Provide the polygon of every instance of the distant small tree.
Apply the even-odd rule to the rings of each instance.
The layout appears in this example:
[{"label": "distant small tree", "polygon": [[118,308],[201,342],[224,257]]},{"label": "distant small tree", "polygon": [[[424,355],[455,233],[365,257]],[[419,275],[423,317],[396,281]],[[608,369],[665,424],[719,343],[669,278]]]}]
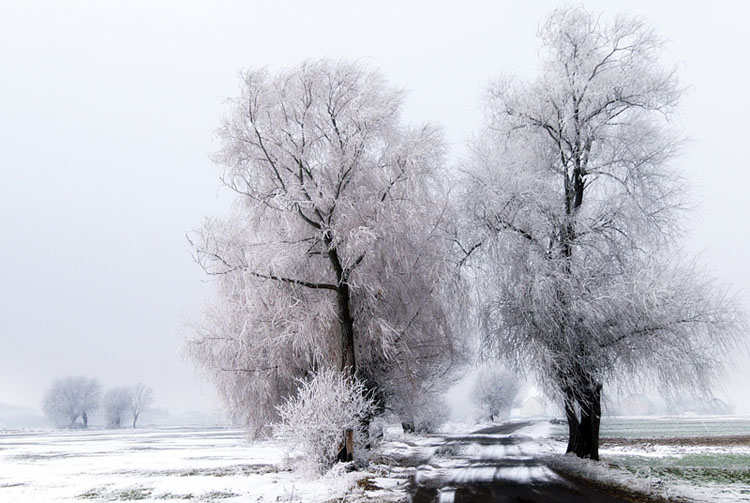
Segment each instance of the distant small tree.
[{"label": "distant small tree", "polygon": [[42,404],[45,415],[57,425],[61,426],[65,425],[70,428],[76,427],[77,421],[81,417],[80,425],[85,429],[88,425],[88,415],[97,409],[100,401],[101,389],[99,382],[95,379],[79,376],[70,376],[60,379],[56,379],[46,393]]},{"label": "distant small tree", "polygon": [[510,410],[517,399],[520,389],[520,383],[515,374],[501,367],[494,367],[486,366],[480,369],[471,393],[471,399],[483,417],[488,418],[493,421],[501,417],[509,416]]},{"label": "distant small tree", "polygon": [[133,428],[136,429],[136,424],[142,412],[148,409],[154,402],[153,389],[141,383],[137,383],[130,391],[130,407],[133,418]]},{"label": "distant small tree", "polygon": [[117,387],[109,390],[105,393],[103,401],[103,407],[107,426],[111,428],[117,428],[121,427],[125,415],[130,409],[132,401],[132,393],[130,388],[126,387]]}]

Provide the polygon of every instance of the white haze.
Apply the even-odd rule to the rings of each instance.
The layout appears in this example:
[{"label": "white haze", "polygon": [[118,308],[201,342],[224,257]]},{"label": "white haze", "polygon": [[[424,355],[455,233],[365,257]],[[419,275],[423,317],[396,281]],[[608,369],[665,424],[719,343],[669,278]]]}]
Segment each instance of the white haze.
[{"label": "white haze", "polygon": [[[0,2],[0,237],[0,402],[38,407],[45,389],[55,377],[82,374],[99,378],[105,387],[145,382],[155,389],[156,405],[176,411],[214,407],[214,393],[177,354],[185,325],[207,291],[204,274],[192,261],[184,232],[197,226],[204,215],[221,213],[228,204],[208,155],[216,149],[213,132],[224,109],[222,99],[236,95],[241,67],[292,65],[310,57],[356,58],[382,70],[389,80],[408,89],[407,120],[443,123],[457,155],[464,137],[479,124],[478,98],[488,80],[502,72],[533,76],[538,62],[536,31],[539,21],[559,2],[369,2],[182,2],[8,1]],[[621,2],[589,2],[587,6],[610,15],[622,10],[646,16],[670,42],[666,59],[679,64],[681,81],[691,88],[680,109],[680,125],[692,141],[680,159],[700,204],[693,213],[687,245],[721,278],[743,292],[750,286],[748,214],[750,210],[746,117],[750,116],[748,49],[745,26],[750,8],[742,2],[713,2],[708,6],[679,2],[632,1],[625,8]],[[750,366],[745,355],[728,386],[728,394],[741,411],[750,411]],[[747,292],[742,303],[750,308]]]}]

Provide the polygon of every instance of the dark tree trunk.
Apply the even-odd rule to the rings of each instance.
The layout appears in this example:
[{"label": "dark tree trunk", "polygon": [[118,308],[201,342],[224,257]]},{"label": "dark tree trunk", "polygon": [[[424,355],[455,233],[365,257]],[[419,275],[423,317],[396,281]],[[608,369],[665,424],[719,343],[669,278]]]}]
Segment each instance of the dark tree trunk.
[{"label": "dark tree trunk", "polygon": [[133,424],[133,429],[135,429],[139,414],[134,414],[133,417],[133,421],[132,426]]},{"label": "dark tree trunk", "polygon": [[350,308],[350,292],[348,283],[342,283],[337,288],[337,293],[338,315],[340,324],[341,334],[342,362],[341,366],[343,370],[347,371],[353,378],[356,372],[356,367],[354,347],[354,333],[353,320]]},{"label": "dark tree trunk", "polygon": [[87,413],[83,411],[82,416],[83,424],[83,428],[87,428],[88,424],[88,420]]},{"label": "dark tree trunk", "polygon": [[572,452],[581,458],[588,458],[594,460],[599,460],[599,435],[601,416],[601,395],[602,385],[597,383],[590,386],[584,393],[584,397],[576,400],[580,410],[580,419],[570,400],[566,400],[566,413],[569,429],[569,440],[566,452]]},{"label": "dark tree trunk", "polygon": [[567,397],[565,401],[565,410],[569,432],[569,439],[566,451],[565,453],[574,452],[578,443],[579,423],[575,408],[575,400],[571,397]]},{"label": "dark tree trunk", "polygon": [[[561,166],[564,170],[565,213],[567,217],[560,227],[559,234],[563,264],[563,271],[570,277],[573,273],[572,262],[574,247],[578,235],[576,229],[576,215],[583,203],[586,184],[586,167],[591,147],[591,142],[582,140],[582,128],[578,102],[574,95],[574,122],[575,132],[572,144],[568,144],[571,150],[568,156],[561,146]],[[599,432],[601,413],[601,384],[591,382],[585,369],[578,367],[575,372],[580,380],[574,385],[580,389],[564,389],[565,409],[569,430],[569,440],[566,452],[574,452],[578,457],[598,460]],[[565,295],[559,295],[566,317],[574,318],[575,313],[569,313]],[[569,320],[565,320],[562,327],[564,340],[566,330],[575,330],[575,325]],[[579,354],[585,354],[585,347],[581,346]]]},{"label": "dark tree trunk", "polygon": [[[330,247],[332,241],[329,236],[325,242],[329,246],[328,255],[336,276],[337,284],[336,292],[338,317],[340,326],[341,346],[341,370],[345,372],[352,378],[356,376],[356,364],[354,346],[354,325],[350,305],[351,301],[348,277],[349,272],[343,268],[335,247]],[[348,429],[343,432],[342,443],[337,457],[338,461],[348,462],[353,460],[354,443],[352,430]]]},{"label": "dark tree trunk", "polygon": [[328,255],[331,265],[335,273],[337,282],[336,289],[338,317],[340,326],[341,342],[341,370],[346,371],[353,377],[356,372],[356,366],[354,348],[354,333],[353,320],[350,307],[350,291],[348,283],[349,270],[344,270],[342,265],[336,248],[332,246],[332,239],[328,234],[325,239],[326,246],[329,246]]},{"label": "dark tree trunk", "polygon": [[[342,370],[346,372],[352,379],[356,374],[356,365],[354,349],[354,334],[353,321],[350,308],[350,296],[348,284],[343,282],[338,285],[337,292],[337,298],[338,310],[341,333],[342,363]],[[354,448],[353,433],[352,429],[347,429],[344,434],[341,448],[337,457],[338,461],[347,462],[353,461]]]}]

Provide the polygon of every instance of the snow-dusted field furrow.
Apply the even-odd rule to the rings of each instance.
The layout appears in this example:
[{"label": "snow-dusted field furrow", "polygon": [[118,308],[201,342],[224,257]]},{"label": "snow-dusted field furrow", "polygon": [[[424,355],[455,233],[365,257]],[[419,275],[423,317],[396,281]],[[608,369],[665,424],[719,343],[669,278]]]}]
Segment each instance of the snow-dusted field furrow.
[{"label": "snow-dusted field furrow", "polygon": [[120,501],[130,500],[151,501],[199,501],[254,502],[259,501],[311,502],[328,500],[350,492],[362,474],[339,473],[324,479],[309,480],[303,475],[289,471],[280,444],[270,441],[248,443],[244,431],[228,429],[160,428],[155,429],[121,430],[5,432],[0,433],[0,500],[4,503],[45,502]]}]

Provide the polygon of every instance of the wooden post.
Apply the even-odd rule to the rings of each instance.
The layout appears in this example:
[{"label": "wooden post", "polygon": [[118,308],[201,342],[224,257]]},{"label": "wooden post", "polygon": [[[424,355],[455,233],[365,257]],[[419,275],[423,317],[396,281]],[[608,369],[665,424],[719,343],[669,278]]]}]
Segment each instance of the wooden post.
[{"label": "wooden post", "polygon": [[337,455],[337,461],[342,462],[348,462],[353,461],[353,430],[347,429],[344,433],[344,438]]}]

